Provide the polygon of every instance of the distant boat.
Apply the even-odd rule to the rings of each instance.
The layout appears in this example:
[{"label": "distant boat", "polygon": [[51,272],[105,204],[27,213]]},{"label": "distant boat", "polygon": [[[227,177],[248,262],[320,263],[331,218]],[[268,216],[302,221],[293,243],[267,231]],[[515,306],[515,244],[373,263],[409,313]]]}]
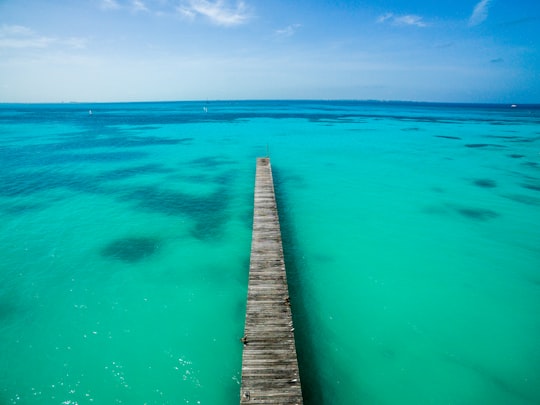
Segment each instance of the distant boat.
[{"label": "distant boat", "polygon": [[518,106],[516,104],[512,104],[511,107],[511,108],[515,108]]},{"label": "distant boat", "polygon": [[204,105],[203,110],[206,114],[208,112],[208,108],[205,106]]},{"label": "distant boat", "polygon": [[88,112],[89,115],[92,115],[93,113],[92,109],[91,111],[90,109]]}]

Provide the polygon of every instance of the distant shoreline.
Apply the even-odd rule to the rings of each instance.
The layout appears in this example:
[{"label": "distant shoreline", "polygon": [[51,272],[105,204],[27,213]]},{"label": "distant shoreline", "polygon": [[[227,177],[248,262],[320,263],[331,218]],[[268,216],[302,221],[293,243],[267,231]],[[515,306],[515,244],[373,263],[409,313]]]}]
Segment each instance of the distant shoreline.
[{"label": "distant shoreline", "polygon": [[323,103],[343,105],[343,104],[374,105],[406,105],[452,107],[500,108],[529,109],[535,109],[540,108],[540,103],[491,103],[469,102],[418,101],[394,100],[372,100],[350,99],[233,99],[229,100],[225,99],[218,99],[214,100],[171,100],[157,101],[153,100],[149,101],[84,101],[54,102],[0,102],[0,107],[22,105],[37,106],[41,105],[46,106],[78,106],[101,105],[120,105],[155,104],[186,104],[191,103],[195,104],[224,103],[259,103],[264,104],[285,102],[290,103]]}]

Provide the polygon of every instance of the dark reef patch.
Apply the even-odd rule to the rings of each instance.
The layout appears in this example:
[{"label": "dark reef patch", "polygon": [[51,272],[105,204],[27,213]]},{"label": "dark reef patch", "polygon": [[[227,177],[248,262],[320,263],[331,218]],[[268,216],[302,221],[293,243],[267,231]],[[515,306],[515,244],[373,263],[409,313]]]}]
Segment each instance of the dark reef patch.
[{"label": "dark reef patch", "polygon": [[229,217],[227,210],[230,198],[226,187],[221,187],[213,193],[201,195],[194,195],[177,191],[163,189],[156,186],[147,186],[138,188],[122,196],[121,200],[133,201],[143,210],[155,212],[171,216],[188,216],[195,224],[193,228],[193,235],[200,239],[214,239],[221,235],[224,225]]},{"label": "dark reef patch", "polygon": [[536,141],[536,139],[528,138],[519,138],[517,137],[516,139],[508,140],[508,142],[515,143],[532,143]]},{"label": "dark reef patch", "polygon": [[540,184],[525,183],[521,185],[521,186],[527,189],[536,191],[540,191]]},{"label": "dark reef patch", "polygon": [[230,160],[222,156],[209,156],[196,159],[189,162],[191,166],[197,167],[208,168],[215,168],[220,166],[232,164]]},{"label": "dark reef patch", "polygon": [[143,125],[141,126],[136,126],[129,128],[128,128],[124,130],[133,131],[138,131],[159,130],[162,128],[158,126],[153,126],[149,125],[145,126]]},{"label": "dark reef patch", "polygon": [[198,184],[202,184],[203,183],[224,186],[230,185],[236,177],[236,173],[230,170],[229,171],[223,172],[219,174],[213,174],[212,172],[202,173],[200,172],[196,174],[189,175],[175,174],[168,176],[168,180],[170,180],[174,182],[181,181]]},{"label": "dark reef patch", "polygon": [[212,181],[214,183],[223,186],[227,186],[231,184],[233,179],[234,179],[234,173],[232,172],[228,172],[219,175],[213,176]]},{"label": "dark reef patch", "polygon": [[177,191],[166,190],[155,186],[149,186],[145,187],[141,187],[124,196],[124,199],[137,201],[140,206],[149,210],[169,215],[187,215],[196,219],[216,211],[224,209],[229,200],[229,196],[225,189],[221,189],[213,193],[204,195],[194,195]]},{"label": "dark reef patch", "polygon": [[148,153],[144,152],[102,152],[98,153],[75,153],[51,155],[49,163],[56,164],[67,164],[75,162],[100,163],[105,162],[120,162],[141,159],[148,156]]},{"label": "dark reef patch", "polygon": [[418,127],[409,127],[405,128],[402,128],[401,131],[420,131],[420,128]]},{"label": "dark reef patch", "polygon": [[134,151],[112,152],[98,151],[91,153],[93,149],[146,147],[156,145],[176,145],[190,142],[193,138],[170,139],[151,136],[146,137],[138,136],[125,136],[117,135],[104,137],[96,134],[69,134],[70,138],[63,141],[11,147],[0,148],[0,158],[3,163],[3,169],[8,170],[12,168],[31,167],[70,163],[76,161],[99,162],[122,161],[135,159],[147,156],[148,152],[142,150]]},{"label": "dark reef patch", "polygon": [[459,140],[463,139],[461,137],[453,136],[439,135],[435,135],[434,137],[446,139],[455,140]]},{"label": "dark reef patch", "polygon": [[368,128],[349,128],[351,129],[347,129],[347,131],[354,132],[370,132],[372,131]]},{"label": "dark reef patch", "polygon": [[172,169],[169,169],[164,166],[160,164],[149,164],[145,165],[137,166],[121,169],[113,170],[104,172],[98,176],[99,181],[120,180],[140,175],[149,174],[166,174],[174,172]]},{"label": "dark reef patch", "polygon": [[460,207],[455,208],[458,213],[464,217],[480,221],[486,221],[496,218],[500,215],[494,211],[487,209],[478,208]]},{"label": "dark reef patch", "polygon": [[[167,174],[175,171],[160,164],[148,164],[112,170],[103,171],[94,175],[81,172],[66,172],[57,168],[44,168],[40,170],[12,171],[0,172],[0,181],[3,186],[0,190],[0,196],[11,197],[32,195],[40,192],[58,189],[64,189],[79,192],[98,194],[118,194],[118,190],[107,184],[110,181],[120,180],[146,174]],[[21,207],[22,210],[32,207]],[[17,206],[12,208],[17,211]]]},{"label": "dark reef patch", "polygon": [[0,173],[0,180],[3,186],[0,190],[0,196],[10,197],[23,196],[50,190],[61,188],[85,192],[99,192],[99,184],[88,179],[83,176],[43,170],[44,171],[33,171],[17,173]]},{"label": "dark reef patch", "polygon": [[480,208],[463,206],[451,203],[443,203],[441,204],[435,204],[427,206],[422,209],[422,212],[431,215],[435,215],[449,217],[455,217],[456,213],[465,218],[477,221],[482,221],[482,222],[494,219],[500,216],[497,212],[489,209]]},{"label": "dark reef patch", "polygon": [[46,204],[41,203],[39,204],[35,203],[37,204],[16,204],[10,205],[0,206],[2,210],[3,211],[8,214],[14,215],[23,214],[32,211],[36,211],[42,209],[46,207]]},{"label": "dark reef patch", "polygon": [[120,148],[143,147],[162,145],[175,145],[190,142],[194,138],[186,138],[176,139],[164,138],[153,136],[109,136],[107,137],[82,137],[54,145],[55,149],[66,150],[86,149],[97,148]]},{"label": "dark reef patch", "polygon": [[538,206],[540,206],[540,198],[526,195],[518,194],[511,194],[507,195],[502,196],[511,200],[527,205]]},{"label": "dark reef patch", "polygon": [[496,139],[515,139],[519,138],[518,136],[508,135],[486,135],[483,137],[487,138]]},{"label": "dark reef patch", "polygon": [[203,241],[218,240],[220,239],[223,233],[223,229],[228,217],[222,213],[214,213],[201,217],[200,217],[190,231],[191,235],[199,240]]},{"label": "dark reef patch", "polygon": [[53,165],[62,165],[81,162],[95,163],[108,162],[120,162],[140,159],[148,156],[148,153],[141,151],[119,152],[74,153],[68,152],[62,152],[62,150],[48,151],[43,151],[39,148],[29,148],[24,150],[13,148],[6,151],[5,157],[0,149],[0,158],[2,161],[4,170],[39,167],[43,167]]},{"label": "dark reef patch", "polygon": [[154,238],[142,237],[127,237],[112,242],[103,248],[101,252],[102,256],[109,258],[116,259],[128,263],[134,263],[139,262],[156,253],[159,248],[159,240]]},{"label": "dark reef patch", "polygon": [[477,179],[472,183],[475,185],[482,188],[494,188],[498,185],[497,184],[494,180],[488,179]]},{"label": "dark reef patch", "polygon": [[496,144],[480,143],[475,143],[473,144],[465,144],[465,147],[470,148],[490,148],[488,147],[497,148],[505,148],[508,146]]}]

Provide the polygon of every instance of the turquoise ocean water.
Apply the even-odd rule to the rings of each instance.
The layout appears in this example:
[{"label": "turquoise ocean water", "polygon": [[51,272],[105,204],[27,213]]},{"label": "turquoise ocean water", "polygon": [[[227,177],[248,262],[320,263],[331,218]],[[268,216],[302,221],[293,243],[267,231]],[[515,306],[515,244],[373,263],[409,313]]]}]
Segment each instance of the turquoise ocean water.
[{"label": "turquoise ocean water", "polygon": [[27,105],[0,105],[0,404],[238,404],[243,330],[250,247],[255,159],[268,153],[272,160],[286,256],[305,404],[538,404],[540,395],[540,107],[360,102],[243,101],[235,102]]}]

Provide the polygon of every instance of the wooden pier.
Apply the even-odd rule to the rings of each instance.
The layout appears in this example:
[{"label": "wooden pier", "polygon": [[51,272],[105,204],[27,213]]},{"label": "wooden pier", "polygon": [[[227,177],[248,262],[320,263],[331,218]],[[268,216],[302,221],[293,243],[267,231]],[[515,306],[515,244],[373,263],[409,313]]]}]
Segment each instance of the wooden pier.
[{"label": "wooden pier", "polygon": [[269,158],[258,158],[257,163],[255,189],[253,226],[248,293],[245,327],[245,333],[243,338],[242,379],[240,404],[303,404],[302,397],[286,273],[282,246],[281,235],[270,162]]}]

